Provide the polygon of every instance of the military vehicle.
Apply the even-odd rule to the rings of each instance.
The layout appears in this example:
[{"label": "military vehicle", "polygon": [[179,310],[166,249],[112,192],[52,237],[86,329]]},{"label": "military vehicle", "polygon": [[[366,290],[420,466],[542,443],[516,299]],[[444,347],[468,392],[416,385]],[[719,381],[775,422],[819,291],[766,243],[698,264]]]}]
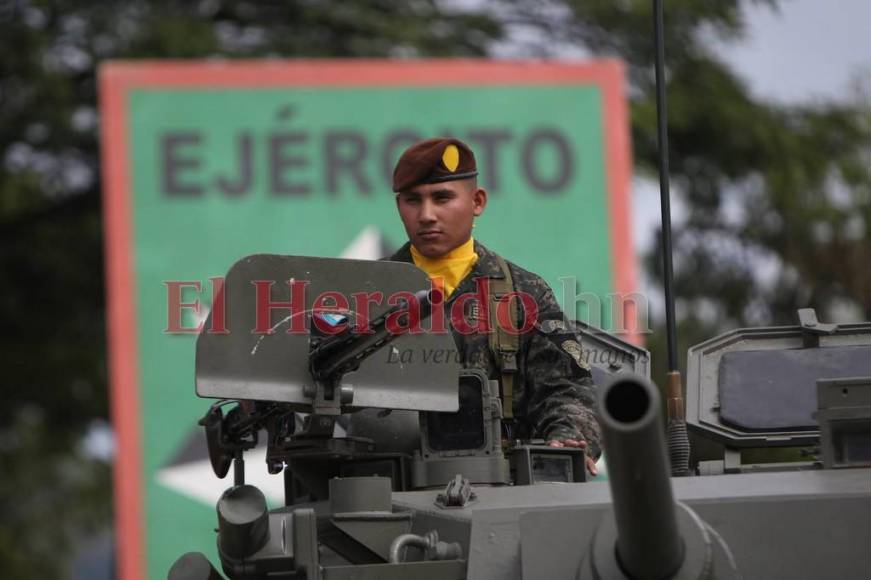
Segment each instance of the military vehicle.
[{"label": "military vehicle", "polygon": [[[451,333],[430,332],[431,301],[426,274],[409,264],[266,255],[240,259],[225,277],[228,334],[202,334],[197,341],[196,381],[198,395],[220,399],[203,418],[213,469],[222,478],[235,463],[234,483],[217,503],[218,547],[223,571],[231,578],[370,579],[393,578],[472,579],[521,578],[861,578],[871,570],[871,398],[871,324],[828,325],[819,323],[811,311],[802,311],[799,326],[733,331],[691,348],[689,355],[686,416],[698,460],[689,476],[672,479],[660,415],[659,390],[650,382],[647,352],[591,327],[580,328],[587,351],[606,354],[591,358],[597,380],[609,481],[586,481],[583,451],[503,439],[498,384],[477,371],[463,370],[453,358],[434,355],[454,349]],[[263,493],[244,482],[244,453],[266,434],[267,470],[285,473],[285,507],[269,511]],[[272,311],[267,334],[250,333],[258,324],[256,280],[306,280],[305,293],[296,296],[295,308]],[[415,288],[394,305],[372,305],[363,333],[360,309],[317,306],[324,291],[351,297],[380,291],[385,297]],[[742,463],[742,450],[817,446],[817,456],[785,464]],[[203,555],[187,554],[175,563],[169,578],[222,578]],[[287,286],[274,285],[270,301],[286,300]],[[343,416],[348,434],[336,436]]]},{"label": "military vehicle", "polygon": [[[659,391],[649,380],[649,353],[588,325],[578,328],[591,361],[597,384],[608,481],[587,480],[583,451],[504,438],[499,385],[479,372],[460,369],[450,333],[432,331],[439,309],[425,274],[408,264],[265,255],[245,257],[232,267],[225,280],[227,334],[200,334],[197,344],[196,387],[198,395],[218,399],[202,419],[214,472],[223,479],[233,466],[233,483],[217,502],[217,545],[222,571],[231,579],[379,580],[612,579],[648,580],[721,578],[772,579],[869,578],[871,570],[871,323],[821,324],[812,310],[800,310],[797,326],[735,330],[695,346],[689,350],[685,400],[677,368],[671,274],[661,2],[654,0],[667,316],[670,378],[666,390],[667,425],[663,428]],[[245,482],[244,453],[266,438],[266,469],[285,478],[285,506],[269,511],[263,493]],[[187,553],[169,571],[170,580],[216,580],[223,577],[203,554]],[[802,449],[804,460],[766,464],[752,459],[766,449]],[[403,299],[364,307],[346,298],[378,293]],[[285,302],[282,310],[256,309],[259,304]],[[330,292],[329,308],[317,298]]]}]

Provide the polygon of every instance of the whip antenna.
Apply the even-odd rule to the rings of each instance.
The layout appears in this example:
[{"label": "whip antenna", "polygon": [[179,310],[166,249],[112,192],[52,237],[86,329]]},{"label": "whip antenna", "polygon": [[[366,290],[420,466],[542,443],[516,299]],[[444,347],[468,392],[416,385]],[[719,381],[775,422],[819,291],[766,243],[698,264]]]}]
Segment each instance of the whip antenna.
[{"label": "whip antenna", "polygon": [[664,70],[665,51],[664,44],[664,24],[662,0],[653,0],[654,13],[655,51],[655,68],[660,190],[662,233],[662,251],[668,354],[668,380],[666,393],[667,409],[667,420],[666,434],[671,465],[672,475],[684,475],[688,473],[690,448],[686,427],[681,375],[678,369],[675,318],[675,303],[674,299],[670,202],[667,120],[667,97]]}]

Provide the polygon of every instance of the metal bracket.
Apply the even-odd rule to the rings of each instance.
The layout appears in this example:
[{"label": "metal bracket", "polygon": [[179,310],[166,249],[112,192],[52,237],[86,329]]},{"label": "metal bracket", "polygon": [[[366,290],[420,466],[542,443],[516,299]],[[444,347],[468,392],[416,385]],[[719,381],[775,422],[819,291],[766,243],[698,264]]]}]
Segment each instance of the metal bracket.
[{"label": "metal bracket", "polygon": [[825,324],[819,322],[814,308],[804,308],[797,311],[800,326],[802,330],[803,348],[819,348],[819,337],[822,335],[830,335],[834,333],[838,330],[838,325],[829,323]]},{"label": "metal bracket", "polygon": [[470,502],[476,500],[476,495],[468,479],[463,478],[461,474],[457,474],[454,479],[447,484],[444,491],[438,495],[435,502],[437,506],[445,509],[452,508],[460,508],[464,507]]},{"label": "metal bracket", "polygon": [[502,370],[506,372],[515,372],[518,370],[517,359],[517,353],[513,351],[509,351],[500,349],[499,352],[502,363]]},{"label": "metal bracket", "polygon": [[741,454],[740,450],[727,447],[724,450],[724,472],[728,474],[737,473],[741,473]]}]

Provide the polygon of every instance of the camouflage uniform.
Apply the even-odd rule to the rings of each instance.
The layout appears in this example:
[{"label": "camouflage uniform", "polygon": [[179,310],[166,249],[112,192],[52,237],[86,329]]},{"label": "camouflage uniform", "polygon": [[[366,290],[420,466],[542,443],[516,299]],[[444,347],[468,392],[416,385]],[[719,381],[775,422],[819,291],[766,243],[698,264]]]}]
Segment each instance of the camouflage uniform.
[{"label": "camouflage uniform", "polygon": [[[600,447],[600,431],[595,415],[595,388],[590,368],[583,359],[580,347],[580,338],[567,322],[550,288],[542,278],[508,261],[515,291],[531,294],[538,306],[538,321],[535,329],[522,335],[518,355],[518,376],[514,388],[514,438],[583,439],[589,443],[593,454],[598,455]],[[490,347],[487,334],[462,335],[452,328],[464,368],[483,368],[491,379],[498,379],[501,373]],[[445,304],[445,320],[450,320],[450,308],[459,295],[476,292],[475,279],[479,277],[504,278],[494,253],[475,241],[474,247],[478,260],[471,273],[459,284]],[[413,263],[410,243],[406,243],[388,260]],[[520,328],[524,324],[521,307]]]}]

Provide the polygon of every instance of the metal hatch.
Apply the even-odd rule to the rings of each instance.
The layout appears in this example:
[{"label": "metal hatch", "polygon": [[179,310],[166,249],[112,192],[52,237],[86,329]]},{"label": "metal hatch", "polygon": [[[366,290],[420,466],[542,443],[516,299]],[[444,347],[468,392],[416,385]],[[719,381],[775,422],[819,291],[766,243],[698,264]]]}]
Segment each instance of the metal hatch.
[{"label": "metal hatch", "polygon": [[733,447],[796,446],[814,444],[819,440],[819,427],[812,414],[817,410],[817,380],[871,375],[871,323],[855,323],[835,325],[818,323],[812,309],[800,310],[800,326],[746,328],[728,332],[692,347],[688,353],[686,420],[690,430]]}]

